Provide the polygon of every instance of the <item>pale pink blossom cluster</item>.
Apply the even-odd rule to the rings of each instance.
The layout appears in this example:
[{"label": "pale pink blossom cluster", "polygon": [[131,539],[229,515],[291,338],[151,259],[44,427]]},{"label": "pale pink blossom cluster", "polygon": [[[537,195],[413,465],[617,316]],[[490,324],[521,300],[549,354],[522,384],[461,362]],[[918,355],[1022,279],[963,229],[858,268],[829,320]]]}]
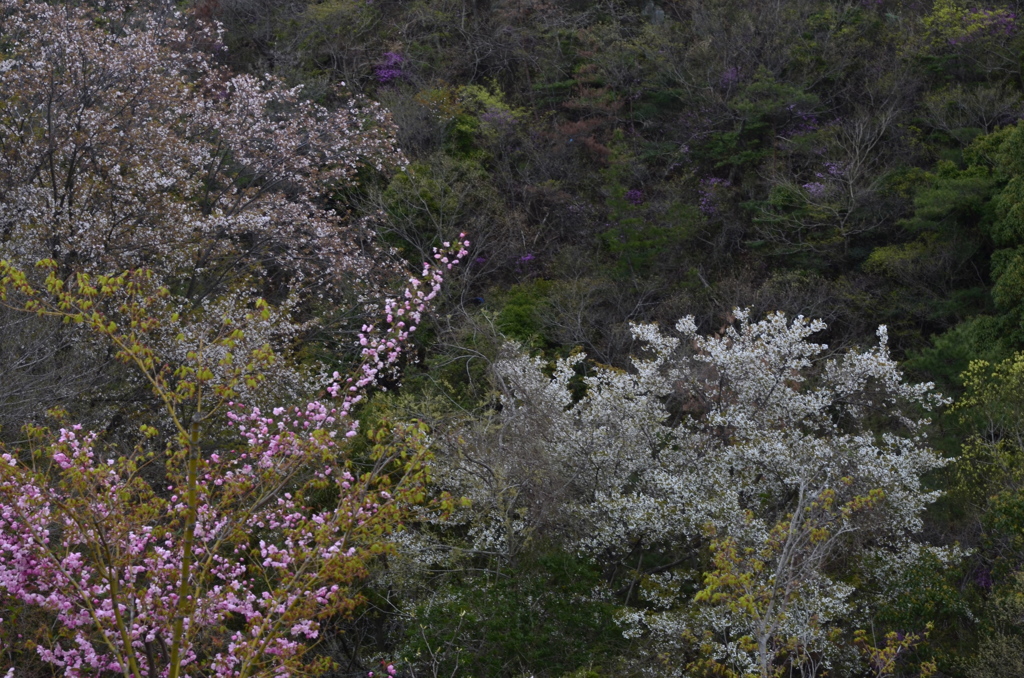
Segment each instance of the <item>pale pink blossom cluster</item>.
[{"label": "pale pink blossom cluster", "polygon": [[38,656],[72,678],[110,674],[135,677],[221,676],[225,677],[306,675],[305,650],[320,634],[319,618],[351,609],[357,598],[349,586],[362,575],[383,533],[397,526],[402,491],[386,473],[402,473],[403,443],[416,450],[415,430],[389,458],[374,458],[374,472],[359,472],[345,454],[339,431],[351,437],[358,428],[351,411],[382,372],[398,362],[429,302],[437,296],[445,272],[466,256],[467,241],[445,244],[399,298],[387,301],[381,326],[366,326],[360,338],[365,362],[352,378],[336,374],[328,390],[337,402],[274,408],[271,414],[230,402],[228,426],[242,438],[241,446],[200,452],[197,440],[191,449],[171,451],[159,481],[148,480],[136,457],[105,453],[96,434],[66,427],[42,454],[29,459],[5,450],[0,456],[0,590],[25,605],[44,609],[56,622],[52,642],[37,645]]},{"label": "pale pink blossom cluster", "polygon": [[344,387],[336,382],[328,389],[335,397],[341,388],[346,388],[350,393],[355,393],[374,381],[381,372],[394,366],[401,354],[400,348],[422,320],[422,315],[427,305],[439,294],[443,280],[443,271],[453,269],[468,253],[469,241],[464,239],[466,233],[459,233],[459,242],[443,242],[443,249],[433,248],[434,262],[423,262],[421,278],[411,277],[402,297],[385,299],[383,311],[387,331],[380,336],[379,328],[373,325],[364,325],[359,335],[359,342],[364,360],[359,377],[346,379]]},{"label": "pale pink blossom cluster", "polygon": [[[173,484],[162,493],[142,487],[126,462],[98,463],[94,435],[64,429],[50,453],[60,472],[40,473],[19,465],[9,454],[0,485],[0,586],[21,602],[51,611],[62,629],[52,647],[38,646],[39,656],[72,677],[110,673],[153,675],[150,668],[166,669],[175,615],[181,611],[179,593],[184,551],[181,534],[172,527],[182,522],[190,509]],[[211,457],[205,461],[193,553],[197,589],[185,608],[183,633],[194,638],[207,628],[221,628],[232,619],[245,630],[230,632],[202,654],[193,642],[182,648],[183,665],[203,672],[205,664],[220,676],[259,675],[261,665],[279,670],[318,635],[318,624],[308,611],[342,603],[349,593],[323,575],[357,553],[347,540],[380,509],[380,503],[344,469],[325,467],[322,475],[359,489],[342,495],[336,507],[314,512],[288,491],[298,463],[324,463],[314,437],[295,433],[289,442],[287,459],[273,460],[265,447],[253,446]]]},{"label": "pale pink blossom cluster", "polygon": [[[350,418],[351,409],[361,401],[366,388],[374,384],[382,373],[395,368],[411,335],[417,328],[429,303],[435,299],[441,289],[444,278],[443,272],[457,266],[468,253],[469,242],[465,233],[460,233],[458,242],[443,242],[443,247],[433,249],[434,262],[424,262],[420,277],[411,276],[401,297],[385,299],[383,306],[383,318],[381,323],[363,325],[358,336],[363,361],[354,375],[346,377],[338,372],[333,373],[331,383],[325,388],[332,398],[342,398],[338,407],[329,407],[317,401],[308,404],[305,413],[296,408],[295,417],[304,418],[303,425],[306,430],[322,425],[330,425],[341,419],[348,419],[350,427],[345,436],[350,437],[357,435],[358,421]],[[265,424],[271,420],[262,418],[257,408],[247,416],[264,424],[259,430],[269,430]],[[275,433],[268,441],[261,434],[251,442],[280,444]],[[254,435],[254,428],[241,424],[243,434]],[[284,407],[273,410],[274,417],[285,414]]]},{"label": "pale pink blossom cluster", "polygon": [[[203,21],[172,0],[52,3],[38,0],[0,0],[0,225],[0,258],[26,270],[42,259],[55,261],[63,279],[82,272],[94,275],[146,269],[155,283],[175,291],[160,351],[165,355],[182,359],[222,329],[221,319],[246,313],[258,299],[273,299],[273,310],[260,327],[250,322],[243,342],[250,351],[266,345],[282,353],[315,325],[331,321],[316,310],[357,300],[375,302],[388,293],[402,269],[393,253],[374,240],[371,219],[353,218],[338,197],[359,182],[362,175],[395,170],[405,165],[388,112],[376,103],[335,91],[329,107],[310,101],[301,90],[274,77],[232,73],[216,61],[223,39],[220,27]],[[308,375],[286,359],[268,368],[267,381],[293,398],[310,390]],[[257,387],[241,387],[250,402],[265,402]]]},{"label": "pale pink blossom cluster", "polygon": [[[394,678],[397,674],[397,670],[393,664],[385,662],[382,662],[382,665],[385,665],[386,678]],[[370,678],[374,678],[375,672],[371,671],[366,675]]]},{"label": "pale pink blossom cluster", "polygon": [[145,4],[115,0],[98,3],[50,3],[31,0],[0,0],[0,31],[5,45],[0,60],[0,180],[0,220],[7,230],[0,246],[0,257],[29,264],[47,257],[70,269],[104,273],[140,267],[150,269],[190,299],[207,299],[249,287],[340,295],[380,265],[360,245],[365,235],[332,207],[331,198],[339,188],[355,185],[360,169],[386,170],[406,163],[395,143],[395,129],[384,109],[369,101],[351,99],[333,110],[304,99],[300,87],[289,88],[273,76],[234,75],[218,65],[204,46],[220,42],[219,27],[201,25],[168,0]]}]

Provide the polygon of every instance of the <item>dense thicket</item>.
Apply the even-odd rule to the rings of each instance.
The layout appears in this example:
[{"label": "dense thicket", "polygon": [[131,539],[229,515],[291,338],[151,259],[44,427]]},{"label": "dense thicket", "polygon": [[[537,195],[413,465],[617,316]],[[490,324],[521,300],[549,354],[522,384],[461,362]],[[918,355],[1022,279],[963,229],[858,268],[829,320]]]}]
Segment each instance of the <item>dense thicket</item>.
[{"label": "dense thicket", "polygon": [[[254,329],[253,346],[269,340],[283,358],[260,392],[293,396],[316,389],[315,369],[347,362],[345,343],[383,284],[365,273],[390,254],[370,233],[415,263],[465,231],[472,251],[418,350],[421,364],[365,406],[365,422],[419,419],[431,427],[438,486],[474,499],[445,521],[432,513],[396,539],[402,553],[377,562],[361,616],[335,617],[322,645],[343,675],[366,671],[381,657],[401,658],[408,675],[822,675],[1017,676],[1024,672],[1024,559],[1019,401],[1024,327],[1024,70],[1019,2],[952,0],[570,0],[196,0],[161,47],[171,61],[111,57],[141,49],[132,22],[54,32],[38,61],[23,53],[24,3],[9,1],[0,28],[0,77],[19,93],[0,102],[0,257],[53,257],[65,272],[141,265],[155,269],[194,326],[265,297],[283,329]],[[0,436],[11,442],[50,398],[115,433],[130,422],[154,419],[136,384],[76,330],[11,313],[0,348]],[[787,365],[738,420],[749,386],[722,376],[751,335],[750,364]],[[933,382],[957,403],[927,423],[887,351],[918,381]],[[672,326],[686,315],[679,368],[633,322]],[[881,370],[838,392],[833,367],[861,360]],[[892,459],[899,483],[849,461],[854,449]],[[693,509],[695,493],[742,513],[729,521]],[[788,333],[802,333],[787,361],[767,349]],[[778,400],[820,399],[809,420]],[[601,441],[570,455],[571,441],[589,430]],[[133,92],[128,108],[103,104],[104,95]],[[92,50],[98,69],[75,71],[76,57]],[[596,417],[602,398],[620,401],[616,416]],[[946,465],[914,436],[928,430]],[[824,320],[824,325],[782,320],[775,312]],[[889,347],[867,349],[884,323]],[[643,371],[652,350],[667,372]],[[63,137],[45,126],[50,119],[71,125]],[[749,364],[743,378],[767,384]]]}]

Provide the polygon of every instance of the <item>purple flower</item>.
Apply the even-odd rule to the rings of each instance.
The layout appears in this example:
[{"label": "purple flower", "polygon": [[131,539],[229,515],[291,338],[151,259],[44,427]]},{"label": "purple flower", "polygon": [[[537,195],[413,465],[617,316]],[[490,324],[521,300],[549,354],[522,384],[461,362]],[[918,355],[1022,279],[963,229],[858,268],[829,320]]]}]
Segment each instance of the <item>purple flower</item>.
[{"label": "purple flower", "polygon": [[955,46],[969,43],[982,36],[1013,35],[1016,31],[1016,13],[1004,10],[982,9],[969,9],[961,27],[963,32],[947,39],[948,45]]},{"label": "purple flower", "polygon": [[991,571],[987,568],[981,568],[974,573],[974,579],[976,584],[981,588],[987,590],[991,588],[993,584],[993,581],[991,575]]},{"label": "purple flower", "polygon": [[731,186],[730,180],[714,177],[709,177],[701,180],[699,192],[699,210],[706,216],[712,216],[716,215],[718,211],[716,202],[716,192],[722,188]]},{"label": "purple flower", "polygon": [[490,107],[480,116],[480,120],[485,123],[498,130],[507,131],[511,129],[516,123],[516,119],[512,113],[506,110],[498,108]]},{"label": "purple flower", "polygon": [[736,83],[740,77],[740,73],[738,67],[732,66],[723,71],[720,77],[720,83],[722,87],[727,88]]},{"label": "purple flower", "polygon": [[829,175],[833,177],[842,177],[845,173],[845,168],[841,162],[830,161],[823,164]]},{"label": "purple flower", "polygon": [[630,203],[634,205],[640,205],[644,203],[644,196],[642,191],[637,189],[633,189],[626,192],[624,198]]},{"label": "purple flower", "polygon": [[382,55],[380,63],[375,67],[374,71],[375,77],[379,83],[385,84],[401,78],[404,74],[401,68],[404,58],[400,54],[393,52],[387,52]]},{"label": "purple flower", "polygon": [[814,113],[802,111],[798,109],[796,104],[790,104],[785,109],[793,116],[790,122],[792,131],[797,134],[809,133],[817,130],[820,122]]},{"label": "purple flower", "polygon": [[377,79],[382,85],[400,78],[404,73],[399,69],[389,69],[377,68],[375,71],[375,75]]},{"label": "purple flower", "polygon": [[823,184],[819,182],[811,182],[801,185],[810,195],[813,198],[819,199],[825,196],[827,192],[827,187]]}]

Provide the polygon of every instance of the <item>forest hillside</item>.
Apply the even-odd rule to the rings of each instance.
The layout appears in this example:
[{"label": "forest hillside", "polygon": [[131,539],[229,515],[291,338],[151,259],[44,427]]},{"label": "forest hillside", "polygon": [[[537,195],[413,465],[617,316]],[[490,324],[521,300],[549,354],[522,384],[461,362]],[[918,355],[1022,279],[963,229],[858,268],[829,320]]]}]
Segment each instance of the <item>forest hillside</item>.
[{"label": "forest hillside", "polygon": [[1024,675],[1024,38],[1017,0],[318,0],[0,0],[0,668],[13,676],[393,676],[402,678],[869,677],[1019,678]]}]

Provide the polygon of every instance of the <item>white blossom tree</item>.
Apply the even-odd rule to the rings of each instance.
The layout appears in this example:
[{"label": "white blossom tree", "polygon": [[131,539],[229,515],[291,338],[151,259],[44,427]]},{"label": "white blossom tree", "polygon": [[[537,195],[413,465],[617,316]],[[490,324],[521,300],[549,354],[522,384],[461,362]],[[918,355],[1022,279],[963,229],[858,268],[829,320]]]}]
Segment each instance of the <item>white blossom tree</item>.
[{"label": "white blossom tree", "polygon": [[195,298],[261,282],[293,287],[337,284],[345,273],[365,273],[373,261],[363,253],[357,231],[324,201],[335,191],[353,185],[360,167],[391,168],[403,162],[394,144],[394,129],[384,111],[372,103],[352,100],[332,110],[303,99],[300,88],[289,88],[270,76],[233,75],[217,65],[214,53],[222,47],[217,27],[199,24],[181,13],[174,2],[45,3],[28,0],[4,0],[0,5],[0,85],[5,93],[0,110],[0,257],[28,263],[50,257],[69,269],[106,273],[136,267],[150,268],[171,280],[179,293]]},{"label": "white blossom tree", "polygon": [[581,378],[582,355],[555,363],[552,375],[545,364],[512,346],[492,370],[501,388],[501,447],[487,459],[469,459],[446,473],[475,496],[476,533],[515,540],[515,531],[532,529],[527,503],[517,523],[507,520],[506,496],[490,496],[487,483],[470,482],[483,463],[512,470],[517,447],[541,448],[562,505],[572,545],[581,553],[632,570],[621,620],[628,635],[649,638],[656,654],[670,657],[678,673],[714,668],[724,675],[774,676],[785,669],[812,676],[818,668],[855,656],[849,634],[864,618],[866,596],[857,596],[849,575],[880,593],[891,572],[927,548],[916,540],[925,506],[937,496],[923,487],[921,477],[945,463],[926,443],[927,412],[945,401],[927,384],[907,384],[887,350],[885,327],[878,328],[879,346],[836,356],[811,339],[825,323],[775,314],[755,323],[737,309],[734,324],[719,335],[702,337],[691,317],[677,323],[678,336],[668,336],[649,324],[633,328],[646,350],[626,371],[596,365]]},{"label": "white blossom tree", "polygon": [[[388,113],[372,102],[341,97],[329,108],[305,99],[300,91],[270,76],[234,75],[217,62],[223,46],[219,27],[187,14],[172,0],[50,3],[31,0],[0,0],[0,211],[0,258],[29,271],[38,260],[53,260],[66,281],[78,273],[115,275],[125,270],[146,269],[171,290],[161,352],[172,360],[182,359],[227,319],[243,317],[259,298],[271,301],[271,316],[260,326],[251,326],[244,339],[250,351],[270,343],[285,359],[274,364],[264,386],[295,397],[318,385],[286,360],[297,339],[324,315],[348,315],[352,337],[363,314],[378,311],[389,289],[400,279],[396,258],[376,243],[369,228],[348,214],[338,195],[358,184],[359,175],[403,166]],[[28,387],[32,383],[60,384],[64,402],[99,383],[112,387],[103,350],[87,350],[74,328],[3,318],[0,354],[25,355],[24,348],[45,333],[47,344],[35,351],[46,360],[10,360],[0,390],[0,407],[12,413],[52,406],[54,401]],[[57,378],[71,355],[80,379]],[[6,430],[17,431],[24,416],[5,417]],[[135,382],[123,399],[136,398],[141,385]]]}]

